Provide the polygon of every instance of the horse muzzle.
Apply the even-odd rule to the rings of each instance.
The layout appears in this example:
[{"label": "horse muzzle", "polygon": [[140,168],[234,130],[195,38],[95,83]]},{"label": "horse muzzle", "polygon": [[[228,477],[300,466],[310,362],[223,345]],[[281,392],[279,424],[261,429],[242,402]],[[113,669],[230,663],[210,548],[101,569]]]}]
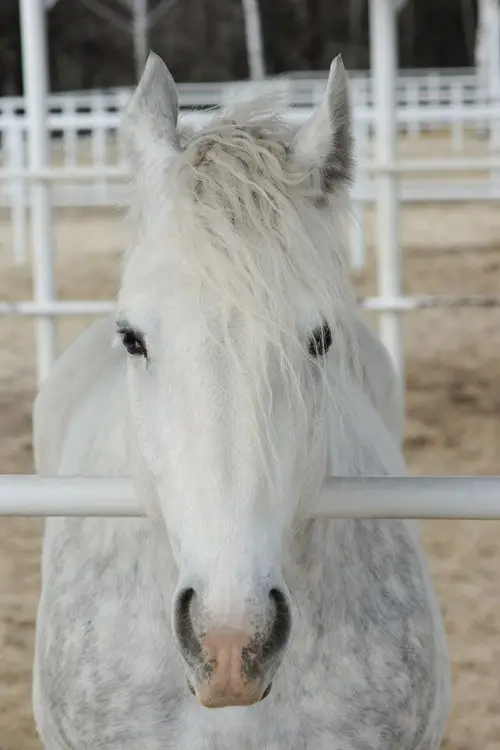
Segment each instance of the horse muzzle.
[{"label": "horse muzzle", "polygon": [[269,695],[272,680],[281,661],[288,641],[291,625],[291,617],[287,597],[278,590],[272,590],[270,595],[274,605],[274,616],[268,627],[254,635],[237,628],[219,627],[199,636],[195,633],[190,616],[190,603],[195,593],[182,592],[178,601],[178,611],[175,618],[175,630],[182,657],[189,669],[188,687],[202,705],[208,708],[217,708],[233,706],[249,706],[259,702]]}]

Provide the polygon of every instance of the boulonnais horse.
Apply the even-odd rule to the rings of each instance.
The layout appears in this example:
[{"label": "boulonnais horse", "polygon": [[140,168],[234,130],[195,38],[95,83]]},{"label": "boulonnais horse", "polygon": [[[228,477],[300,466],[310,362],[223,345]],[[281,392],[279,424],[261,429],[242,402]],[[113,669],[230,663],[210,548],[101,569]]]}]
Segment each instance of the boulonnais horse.
[{"label": "boulonnais horse", "polygon": [[450,706],[449,664],[442,621],[415,524],[393,520],[315,520],[313,511],[326,475],[375,476],[403,473],[401,392],[386,351],[360,317],[345,269],[352,153],[347,78],[340,58],[333,62],[323,101],[306,125],[293,129],[274,105],[263,99],[222,110],[200,131],[185,133],[179,127],[176,87],[164,63],[152,53],[129,106],[124,127],[132,161],[131,240],[124,261],[115,314],[92,325],[66,350],[37,396],[34,413],[35,466],[39,474],[130,476],[147,515],[139,519],[56,518],[46,521],[36,642],[33,697],[38,732],[47,750],[236,750],[434,750],[440,745]]}]

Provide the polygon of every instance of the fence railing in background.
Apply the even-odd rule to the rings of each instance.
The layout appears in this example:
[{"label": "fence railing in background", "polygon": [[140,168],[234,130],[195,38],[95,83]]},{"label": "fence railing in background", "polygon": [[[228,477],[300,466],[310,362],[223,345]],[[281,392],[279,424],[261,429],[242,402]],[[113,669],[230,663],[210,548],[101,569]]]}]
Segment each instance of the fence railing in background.
[{"label": "fence railing in background", "polygon": [[[400,132],[417,137],[426,132],[449,131],[453,153],[463,151],[466,132],[470,128],[490,136],[491,150],[496,153],[500,146],[500,119],[493,118],[488,107],[488,94],[478,86],[476,73],[471,69],[450,71],[442,70],[402,72],[397,83],[398,121]],[[115,88],[103,91],[73,92],[52,94],[49,99],[49,126],[53,134],[53,166],[74,167],[82,163],[98,168],[124,163],[121,143],[117,137],[122,113],[131,95],[131,89]],[[21,169],[25,161],[25,139],[26,123],[23,98],[0,98],[0,135],[2,143],[2,162],[4,168]],[[102,175],[89,185],[68,184],[54,190],[54,204],[62,206],[77,206],[112,205],[123,199],[123,191]],[[248,82],[201,83],[179,84],[180,110],[214,107],[256,86]],[[303,109],[303,114],[320,101],[324,88],[324,77],[304,77],[291,75],[258,85],[281,93],[286,104]],[[0,204],[12,209],[13,238],[12,243],[14,260],[22,263],[26,256],[26,185],[21,175],[7,187],[4,182],[0,191]],[[372,125],[371,113],[373,102],[371,79],[366,73],[354,73],[351,81],[352,97],[356,113],[358,147],[361,155],[369,148]],[[440,200],[472,199],[476,195],[479,200],[492,196],[491,186],[484,179],[471,187],[446,184],[432,186],[431,195]],[[403,199],[414,201],[429,195],[427,184],[403,186]],[[358,201],[371,201],[370,182],[361,176],[353,197]]]},{"label": "fence railing in background", "polygon": [[[485,157],[500,155],[500,107],[492,105],[463,105],[452,108],[429,106],[421,109],[406,107],[398,111],[398,122],[401,128],[410,131],[413,125],[418,125],[420,135],[425,130],[448,131],[452,142],[447,167],[442,171],[483,170],[483,175],[457,181],[448,174],[444,177],[417,181],[413,179],[402,181],[402,200],[411,202],[433,200],[484,200],[500,197],[500,183],[498,166],[492,171],[485,162],[469,160],[468,166],[453,156],[463,150],[466,134],[479,130],[491,133],[488,143],[483,149]],[[83,185],[78,179],[54,188],[53,199],[55,206],[82,206],[113,205],[123,200],[125,194],[113,174],[113,168],[126,165],[117,135],[121,119],[119,113],[107,113],[103,111],[85,115],[53,114],[49,116],[49,127],[54,136],[52,140],[52,159],[55,169],[67,169],[69,173],[80,164],[96,171],[93,183]],[[4,178],[0,187],[0,206],[11,207],[13,230],[13,255],[16,262],[22,262],[26,255],[26,237],[25,233],[27,188],[22,172],[26,159],[26,118],[5,115],[0,118],[0,134],[2,138],[2,170],[19,173],[8,185]],[[357,155],[359,160],[365,160],[371,149],[372,110],[357,107],[355,111]],[[360,171],[352,193],[355,202],[368,202],[374,199],[370,179]],[[197,112],[183,115],[183,121],[201,125],[209,113]],[[310,108],[298,108],[289,112],[304,121],[311,112]]]},{"label": "fence railing in background", "polygon": [[[500,165],[494,161],[500,156],[500,104],[465,104],[457,101],[456,106],[433,105],[401,107],[398,112],[399,131],[410,133],[417,127],[420,138],[424,132],[444,131],[450,143],[443,140],[442,149],[450,155],[435,162],[425,158],[418,169],[409,165],[401,173],[401,198],[403,202],[436,201],[479,201],[500,198]],[[101,101],[90,113],[50,113],[48,123],[52,136],[53,202],[55,206],[78,207],[113,206],[126,200],[127,194],[123,181],[126,174],[126,161],[118,135],[122,113],[107,111]],[[14,263],[24,263],[27,258],[27,211],[29,176],[25,171],[27,119],[4,107],[4,112],[0,118],[0,134],[2,138],[2,167],[0,171],[0,206],[11,208],[12,254]],[[358,220],[353,231],[351,257],[354,268],[363,266],[366,252],[364,230],[364,205],[375,199],[370,171],[363,166],[370,159],[372,144],[373,108],[355,105],[355,130],[358,168],[352,194]],[[181,120],[187,125],[198,127],[211,116],[207,111],[184,111]],[[465,144],[474,143],[478,131],[490,134],[487,143],[479,143],[481,154],[463,158],[460,153],[468,153]],[[298,107],[288,110],[288,118],[302,123],[313,110],[309,107]]]},{"label": "fence railing in background", "polygon": [[[314,77],[309,73],[301,74],[284,74],[265,82],[237,81],[206,83],[177,83],[180,109],[186,108],[218,106],[237,91],[266,86],[272,89],[279,88],[288,94],[289,102],[301,106],[313,106],[321,100],[327,76],[326,71]],[[463,90],[463,102],[473,103],[477,101],[478,90],[483,87],[474,68],[459,69],[401,70],[397,82],[397,102],[402,105],[408,102],[414,104],[449,103],[457,89]],[[122,110],[132,94],[132,87],[112,87],[108,89],[52,93],[49,97],[49,109],[53,111],[67,111],[68,106],[80,110],[92,108],[97,97],[101,97],[110,108]],[[350,74],[352,96],[362,104],[373,105],[371,77],[367,72],[354,72]],[[24,99],[20,97],[2,97],[0,101],[0,114],[4,103],[19,110],[24,109]]]},{"label": "fence railing in background", "polygon": [[[384,165],[383,169],[399,172],[401,200],[406,202],[500,200],[500,102],[489,101],[486,93],[477,87],[475,73],[459,71],[452,74],[440,72],[400,75],[397,87],[398,108],[397,119],[401,150],[396,163]],[[89,92],[53,95],[50,99],[48,126],[51,132],[51,166],[38,174],[26,168],[26,138],[28,123],[21,99],[0,99],[1,164],[0,169],[0,205],[10,207],[12,222],[12,245],[14,263],[27,261],[27,208],[31,183],[42,180],[52,183],[52,198],[55,206],[89,207],[121,205],[127,198],[126,180],[128,172],[122,145],[118,135],[124,109],[132,91],[116,89],[104,92]],[[372,176],[381,169],[373,160],[372,145],[374,114],[370,79],[362,75],[354,75],[352,82],[358,172],[352,192],[357,217],[351,241],[351,260],[353,267],[363,267],[366,255],[365,205],[375,199]],[[198,128],[212,115],[208,110],[256,84],[185,84],[180,86],[181,122],[190,127]],[[305,121],[324,92],[324,80],[288,77],[266,84],[274,97],[281,91],[287,106],[286,117],[297,125]],[[0,301],[0,315],[42,315],[42,308],[30,301],[13,304]],[[75,314],[74,304],[80,310],[85,302],[60,303],[50,299],[51,316]],[[402,312],[423,307],[413,301],[392,307],[389,300],[380,298],[375,309]],[[105,303],[94,303],[88,314],[100,314]],[[438,157],[426,156],[430,143]],[[381,256],[380,262],[386,269],[390,261]]]}]

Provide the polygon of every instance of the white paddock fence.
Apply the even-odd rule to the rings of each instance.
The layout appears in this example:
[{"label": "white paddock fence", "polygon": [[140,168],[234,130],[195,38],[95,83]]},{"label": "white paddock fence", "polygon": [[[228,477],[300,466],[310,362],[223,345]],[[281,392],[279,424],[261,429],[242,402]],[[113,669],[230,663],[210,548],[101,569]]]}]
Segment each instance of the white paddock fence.
[{"label": "white paddock fence", "polygon": [[[500,296],[467,295],[463,296],[431,295],[416,295],[396,297],[372,297],[362,298],[357,301],[366,310],[374,312],[381,312],[388,311],[398,313],[402,313],[428,309],[480,308],[486,309],[500,307]],[[106,315],[114,311],[116,305],[111,301],[102,301],[88,300],[39,302],[29,301],[0,301],[0,316],[14,315],[22,317],[35,317],[42,316],[52,318],[56,318],[64,316],[73,317],[96,317]]]},{"label": "white paddock fence", "polygon": [[[405,156],[376,158],[372,138],[376,123],[372,78],[364,74],[354,75],[352,81],[358,162],[357,177],[353,191],[357,217],[351,250],[352,266],[363,266],[365,254],[364,206],[377,198],[375,180],[390,174],[399,178],[398,196],[403,201],[460,201],[500,199],[500,101],[493,101],[486,90],[477,85],[478,79],[474,71],[445,71],[410,72],[398,76],[394,93],[396,129],[400,134],[402,152],[408,139],[417,144],[430,133],[439,138],[438,158]],[[50,200],[56,206],[116,205],[126,199],[125,184],[128,172],[117,134],[131,90],[117,90],[51,95],[49,99],[48,126],[51,136],[50,166],[27,166],[27,135],[30,124],[23,99],[0,99],[0,134],[2,141],[2,162],[0,170],[0,205],[10,206],[13,230],[12,246],[15,259],[21,263],[27,259],[27,216],[31,190],[51,185]],[[32,316],[37,319],[37,350],[45,372],[53,359],[53,342],[57,316],[62,315],[101,315],[113,308],[110,302],[84,301],[58,302],[54,293],[51,242],[46,240],[49,230],[45,225],[37,235],[33,264],[37,287],[34,301],[0,302],[0,315]],[[391,236],[391,241],[379,242],[379,297],[362,301],[365,308],[380,311],[382,323],[403,312],[431,307],[480,306],[495,307],[499,302],[491,298],[402,297],[396,268],[397,238]],[[199,128],[211,114],[205,108],[219,105],[250,85],[243,83],[224,84],[180,84],[179,91],[182,123],[190,127]],[[304,122],[324,93],[324,78],[289,77],[265,84],[282,93],[289,105],[288,118],[298,124]],[[382,336],[396,363],[402,362],[401,346],[394,336]]]},{"label": "white paddock fence", "polygon": [[[332,518],[433,519],[450,519],[487,520],[500,519],[500,477],[428,477],[327,478],[318,502],[312,512],[315,517]],[[134,493],[131,481],[125,478],[63,477],[0,475],[0,516],[47,516],[136,517],[145,515]]]},{"label": "white paddock fence", "polygon": [[[62,134],[60,142],[52,138],[52,165],[42,173],[26,169],[26,134],[28,123],[26,117],[0,115],[0,132],[3,144],[0,174],[0,206],[10,207],[12,230],[12,255],[15,263],[25,263],[28,258],[27,218],[30,181],[44,179],[52,182],[52,201],[54,206],[79,207],[115,206],[127,200],[126,181],[128,174],[125,158],[117,136],[122,116],[120,112],[98,112],[98,108],[88,114],[49,114],[48,125],[52,134]],[[402,158],[392,168],[400,174],[399,196],[402,202],[500,200],[500,103],[478,105],[468,103],[452,108],[432,105],[400,108],[397,113],[397,124],[403,127],[415,124],[452,134],[452,143],[447,146],[445,140],[440,146],[443,152],[450,155],[437,158]],[[364,266],[366,254],[364,207],[374,201],[376,189],[371,175],[379,168],[371,161],[374,114],[372,109],[359,107],[354,114],[358,168],[352,194],[357,219],[351,243],[351,261],[354,268]],[[199,128],[209,119],[210,113],[201,111],[188,111],[183,114],[182,122],[185,126]],[[297,123],[305,122],[312,110],[308,107],[296,107],[288,111],[288,119]],[[474,142],[466,133],[480,127],[491,135],[486,142]],[[470,156],[466,146],[471,146],[476,153]]]},{"label": "white paddock fence", "polygon": [[[391,173],[400,177],[400,194],[404,200],[466,200],[500,198],[500,148],[498,153],[463,157],[455,154],[448,158],[399,158],[382,166],[369,155],[358,162],[358,177],[353,192],[355,201],[361,204],[374,198],[373,175],[377,173]],[[0,170],[0,190],[13,191],[14,243],[26,244],[25,218],[28,202],[26,186],[43,183],[53,185],[52,196],[59,205],[117,204],[126,198],[124,182],[129,175],[124,161],[108,165],[92,159],[90,164],[62,165],[36,169],[24,168],[12,164]],[[378,298],[363,301],[364,306],[383,314],[399,313],[431,307],[481,306],[496,307],[498,300],[480,298],[404,297],[400,294],[392,257],[387,254],[379,259],[383,275],[394,278],[391,293],[382,291]],[[101,315],[112,309],[111,303],[84,301],[59,303],[52,292],[45,292],[43,299],[14,303],[0,302],[0,315],[20,315],[53,320],[61,315]],[[500,122],[500,104],[464,105],[460,111],[461,122],[481,124]],[[363,266],[365,244],[363,211],[359,209],[352,249],[353,266]],[[52,114],[49,119],[50,129],[68,133],[68,126],[86,128],[95,123],[94,115],[80,115],[69,123],[56,119],[67,116]],[[36,276],[46,279],[48,287],[53,289],[52,258],[44,256],[50,249],[40,247],[40,252],[34,258]],[[182,122],[187,126],[199,128],[211,114],[201,111],[188,111],[182,115]],[[367,133],[373,124],[374,115],[368,108],[355,113],[356,127]],[[441,108],[425,107],[424,120],[430,124],[440,124],[444,116]],[[298,107],[288,111],[288,119],[298,124],[309,118],[311,109]],[[409,108],[397,111],[399,120],[409,122],[420,113]],[[13,119],[16,124],[11,133],[21,134],[24,143],[25,118]],[[91,147],[104,156],[106,140],[91,139]],[[115,131],[119,126],[120,114],[112,113],[105,116]],[[482,177],[454,178],[455,173],[482,173]],[[391,350],[395,363],[401,360],[401,351]],[[429,175],[425,181],[417,179],[423,175]],[[16,233],[16,217],[21,219]]]},{"label": "white paddock fence", "polygon": [[[48,312],[58,302],[53,291],[52,250],[50,219],[51,202],[57,204],[59,194],[69,195],[69,170],[81,167],[78,147],[87,132],[87,162],[93,171],[89,186],[101,205],[108,190],[109,169],[123,166],[116,140],[116,130],[129,92],[110,94],[122,104],[107,106],[104,93],[86,112],[78,112],[74,100],[56,110],[50,100],[49,128],[54,137],[59,130],[64,175],[56,176],[57,159],[48,159],[45,122],[47,106],[46,46],[43,5],[26,0],[20,3],[24,82],[30,109],[29,123],[24,113],[24,102],[18,114],[16,102],[6,103],[0,115],[3,167],[0,182],[5,186],[12,211],[24,211],[27,185],[31,194],[33,258],[36,300],[2,311],[6,314],[31,314],[37,318],[38,370],[42,380],[51,364],[54,327],[50,315],[59,315],[62,308]],[[497,125],[500,121],[499,102],[492,99],[462,71],[455,74],[453,82],[441,74],[435,74],[422,85],[412,75],[396,78],[396,21],[393,2],[373,0],[370,4],[370,29],[372,41],[372,78],[369,83],[354,75],[353,93],[360,160],[371,159],[371,130],[377,130],[376,162],[359,171],[357,186],[361,201],[364,192],[373,198],[370,175],[378,182],[376,200],[381,213],[376,247],[389,246],[380,287],[382,296],[397,295],[399,284],[396,268],[398,252],[396,174],[401,175],[403,199],[407,186],[402,164],[395,158],[394,135],[399,131],[418,138],[423,131],[447,130],[452,133],[452,158],[456,158],[470,129],[487,133],[489,146],[483,157],[495,158],[499,145]],[[396,478],[328,479],[315,512],[322,516],[500,518],[500,477],[490,478]],[[137,515],[141,512],[128,479],[0,476],[0,515]],[[303,121],[323,94],[324,80],[311,81],[298,78],[288,85],[291,104],[298,105],[289,115]],[[183,87],[180,105],[189,107],[201,105],[199,89]],[[383,315],[389,340],[396,342],[398,334],[395,315],[388,313]],[[487,196],[496,194],[496,182],[488,176]],[[25,134],[30,129],[30,159],[25,158]],[[64,192],[47,188],[62,181],[67,182]],[[224,97],[216,85],[213,104],[217,105]],[[427,163],[428,171],[439,174],[441,167]],[[200,112],[186,115],[199,121],[204,115]],[[422,170],[418,162],[408,166],[416,173]],[[460,173],[465,167],[455,161],[453,170]],[[109,142],[114,142],[115,156],[110,159]],[[486,188],[483,183],[473,190],[474,196]],[[489,162],[489,171],[500,167]],[[430,193],[427,188],[423,197],[428,201]],[[476,165],[464,171],[476,171]],[[80,190],[81,174],[76,187]]]},{"label": "white paddock fence", "polygon": [[[445,160],[411,164],[401,175],[400,197],[403,202],[483,200],[500,197],[500,171],[490,160],[500,155],[500,102],[494,103],[484,86],[479,86],[476,72],[467,69],[455,71],[412,71],[399,75],[396,86],[397,124],[399,133],[414,143],[426,134],[441,134],[440,150],[450,155]],[[126,170],[125,156],[117,137],[123,112],[131,95],[130,89],[113,89],[105,91],[54,94],[49,97],[48,127],[51,134],[51,166],[53,178],[52,201],[55,206],[114,206],[127,198],[123,182]],[[25,262],[27,258],[26,214],[29,176],[24,171],[27,160],[27,130],[29,126],[23,98],[2,98],[0,102],[0,135],[2,143],[0,206],[10,207],[13,231],[12,249],[15,262]],[[183,121],[192,126],[200,126],[208,115],[203,109],[217,106],[234,96],[239,96],[254,85],[246,82],[209,84],[180,84],[179,89],[181,112],[188,113]],[[291,116],[303,122],[324,94],[324,78],[283,77],[258,86],[280,94],[286,103],[295,110]],[[371,78],[364,73],[353,75],[351,84],[355,115],[357,154],[362,163],[370,158],[372,150],[371,136],[374,130],[373,88]],[[373,201],[375,191],[370,171],[360,165],[352,196],[358,207],[359,228],[353,239],[352,256],[354,266],[364,264],[365,246],[363,227],[363,205]],[[460,158],[472,148],[476,152],[473,158]]]}]

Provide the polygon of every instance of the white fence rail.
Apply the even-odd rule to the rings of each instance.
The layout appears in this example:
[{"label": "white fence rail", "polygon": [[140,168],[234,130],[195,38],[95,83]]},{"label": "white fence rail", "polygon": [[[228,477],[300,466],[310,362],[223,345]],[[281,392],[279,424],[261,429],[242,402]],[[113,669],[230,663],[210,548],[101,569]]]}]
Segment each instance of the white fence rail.
[{"label": "white fence rail", "polygon": [[[359,304],[367,310],[374,312],[385,312],[389,311],[402,314],[418,310],[431,309],[481,308],[486,309],[500,307],[500,296],[470,295],[466,296],[428,295],[418,295],[401,297],[370,297],[358,299]],[[115,310],[115,302],[104,300],[88,300],[66,301],[55,300],[51,302],[41,303],[29,300],[12,302],[0,300],[0,317],[14,315],[22,317],[37,317],[41,316],[55,318],[64,316],[71,317],[96,317],[108,314]]]},{"label": "white fence rail", "polygon": [[[457,96],[456,91],[462,91],[461,98],[472,103],[477,102],[485,88],[474,68],[442,69],[426,69],[400,70],[397,82],[397,100],[400,105],[410,104],[449,103]],[[121,110],[126,106],[132,93],[132,87],[112,87],[108,89],[52,93],[48,98],[49,110],[71,113],[93,108],[97,102],[107,109]],[[256,83],[246,80],[239,81],[204,83],[177,83],[180,109],[217,106],[242,91],[253,90]],[[281,90],[291,103],[303,106],[313,106],[321,100],[328,73],[324,71],[314,76],[309,73],[299,74],[284,74],[263,83],[269,87]],[[372,81],[369,72],[350,72],[353,99],[360,104],[373,105]],[[25,103],[23,97],[2,97],[0,101],[0,114],[13,109],[23,111]],[[257,84],[260,90],[263,84],[260,80]]]},{"label": "white fence rail", "polygon": [[[313,513],[314,517],[335,518],[436,519],[500,519],[500,477],[430,477],[328,478]],[[143,515],[143,511],[134,494],[131,480],[122,478],[56,477],[20,475],[0,475],[0,516],[53,516],[134,517]]]},{"label": "white fence rail", "polygon": [[[399,105],[451,104],[458,99],[463,102],[474,104],[485,99],[489,95],[474,68],[457,69],[428,69],[400,70],[397,82],[396,98]],[[121,111],[127,104],[132,93],[132,88],[116,87],[102,90],[63,92],[50,94],[48,100],[49,110],[68,114],[77,113],[95,108],[105,111]],[[177,85],[180,109],[190,109],[196,107],[214,107],[243,92],[254,89],[256,83],[245,80],[240,81],[205,83],[181,83]],[[309,74],[284,74],[268,81],[257,83],[259,90],[264,86],[280,91],[290,105],[313,106],[321,101],[328,73],[323,72],[314,77]],[[373,106],[372,76],[365,72],[350,72],[352,96],[355,103],[364,106]],[[0,115],[14,110],[23,113],[25,104],[23,97],[2,97],[0,101]]]}]

